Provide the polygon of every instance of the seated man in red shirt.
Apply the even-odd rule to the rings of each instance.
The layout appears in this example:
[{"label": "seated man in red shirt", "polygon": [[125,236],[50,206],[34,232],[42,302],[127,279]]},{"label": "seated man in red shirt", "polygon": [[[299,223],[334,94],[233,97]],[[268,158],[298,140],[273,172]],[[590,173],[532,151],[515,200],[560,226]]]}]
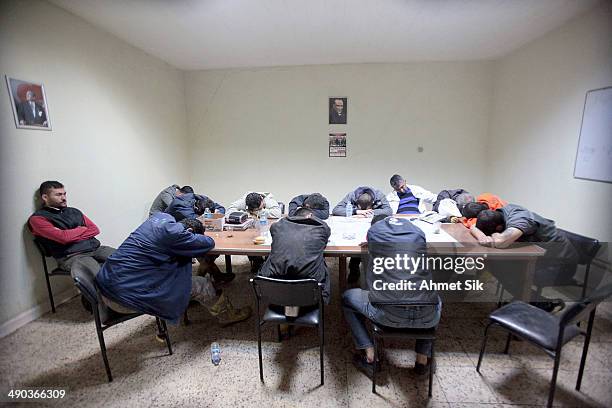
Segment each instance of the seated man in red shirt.
[{"label": "seated man in red shirt", "polygon": [[30,217],[28,222],[30,230],[37,239],[57,261],[59,267],[74,274],[77,269],[88,271],[94,279],[101,266],[116,249],[106,246],[102,246],[96,238],[100,231],[94,223],[78,209],[67,206],[66,193],[62,184],[57,181],[45,181],[40,186],[39,193],[44,203],[43,207],[37,211]]}]

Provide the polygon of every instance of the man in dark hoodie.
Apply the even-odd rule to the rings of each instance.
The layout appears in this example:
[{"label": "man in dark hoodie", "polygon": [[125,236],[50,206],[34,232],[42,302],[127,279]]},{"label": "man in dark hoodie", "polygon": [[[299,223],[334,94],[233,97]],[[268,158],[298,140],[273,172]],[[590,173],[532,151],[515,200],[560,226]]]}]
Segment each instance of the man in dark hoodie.
[{"label": "man in dark hoodie", "polygon": [[324,301],[328,304],[331,290],[328,270],[324,258],[323,253],[331,233],[330,227],[323,221],[314,215],[314,210],[303,207],[296,211],[294,215],[283,218],[271,225],[270,230],[272,238],[271,252],[259,272],[260,276],[291,280],[312,278],[324,284],[323,295]]},{"label": "man in dark hoodie", "polygon": [[329,202],[324,196],[319,193],[313,193],[311,194],[305,194],[294,197],[289,203],[288,212],[288,216],[294,216],[300,208],[306,208],[312,210],[312,214],[321,220],[325,220],[329,218]]},{"label": "man in dark hoodie", "polygon": [[[207,208],[213,213],[225,214],[225,208],[206,196],[192,193],[177,195],[168,207],[165,212],[173,216],[178,221],[185,219],[195,219],[203,214]],[[215,262],[218,255],[208,255],[197,259],[200,263],[200,267],[197,274],[203,276],[209,273],[216,284],[221,282],[226,283],[232,281],[235,277],[235,273],[222,273]]]},{"label": "man in dark hoodie", "polygon": [[[385,196],[380,190],[376,190],[370,187],[362,186],[347,194],[333,209],[332,215],[337,216],[346,216],[346,206],[352,203],[352,212],[353,216],[364,217],[371,217],[379,215],[383,215],[388,216],[392,215],[393,211]],[[354,283],[358,281],[360,273],[360,267],[361,259],[358,257],[351,257],[349,264],[349,270],[348,283]]]},{"label": "man in dark hoodie", "polygon": [[[354,356],[353,363],[369,377],[373,375],[375,354],[374,345],[366,327],[366,318],[386,327],[399,328],[432,328],[438,324],[441,312],[441,302],[436,291],[419,290],[421,283],[432,279],[431,271],[421,269],[409,270],[395,266],[391,267],[380,270],[382,263],[378,261],[405,255],[417,258],[426,252],[425,233],[405,218],[386,217],[382,215],[373,218],[371,226],[367,234],[368,248],[366,278],[368,290],[358,288],[346,290],[342,296],[343,309],[358,353]],[[428,340],[417,340],[415,346],[416,353],[415,372],[420,375],[425,373],[430,362],[432,342]],[[415,286],[416,290],[397,290],[385,289],[384,284],[401,284],[405,282]],[[431,303],[431,305],[409,307],[411,303]]]}]

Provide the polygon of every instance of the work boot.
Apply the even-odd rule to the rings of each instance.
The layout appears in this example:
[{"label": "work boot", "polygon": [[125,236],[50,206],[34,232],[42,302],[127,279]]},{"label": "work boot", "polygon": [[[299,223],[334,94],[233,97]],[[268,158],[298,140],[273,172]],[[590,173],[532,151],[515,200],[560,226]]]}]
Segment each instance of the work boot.
[{"label": "work boot", "polygon": [[248,306],[241,308],[234,308],[229,299],[225,294],[221,294],[217,302],[208,309],[212,316],[216,317],[218,322],[222,327],[246,320],[251,316],[252,312],[251,308]]},{"label": "work boot", "polygon": [[219,267],[214,263],[204,263],[199,265],[198,272],[198,276],[204,276],[208,273],[214,282],[215,283],[229,283],[234,279],[236,275],[231,272],[224,273],[220,271]]}]

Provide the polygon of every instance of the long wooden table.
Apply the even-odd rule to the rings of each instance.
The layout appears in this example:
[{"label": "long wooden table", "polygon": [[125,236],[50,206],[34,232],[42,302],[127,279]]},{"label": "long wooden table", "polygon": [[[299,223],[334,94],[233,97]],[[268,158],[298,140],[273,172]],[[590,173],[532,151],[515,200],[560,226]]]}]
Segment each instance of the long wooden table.
[{"label": "long wooden table", "polygon": [[[490,260],[506,260],[519,261],[524,263],[520,276],[524,283],[521,294],[517,297],[528,302],[530,298],[537,259],[545,254],[545,250],[538,246],[531,244],[505,249],[499,249],[480,246],[476,240],[462,224],[442,224],[442,229],[454,238],[458,243],[428,243],[428,253],[439,255],[472,256],[483,256]],[[256,229],[249,229],[245,231],[206,232],[215,240],[215,247],[209,254],[214,255],[225,255],[226,271],[231,273],[231,255],[265,256],[269,254],[271,249],[271,245],[255,245],[252,240],[258,235]],[[324,251],[324,256],[339,258],[339,286],[342,290],[346,287],[347,267],[347,257],[356,256],[362,254],[362,246],[327,246]]]}]

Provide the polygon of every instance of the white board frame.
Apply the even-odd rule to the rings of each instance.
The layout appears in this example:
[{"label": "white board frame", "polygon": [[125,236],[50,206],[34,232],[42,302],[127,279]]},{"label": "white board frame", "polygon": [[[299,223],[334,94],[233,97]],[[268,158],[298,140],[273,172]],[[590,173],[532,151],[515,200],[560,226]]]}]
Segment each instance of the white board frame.
[{"label": "white board frame", "polygon": [[[583,173],[588,173],[583,166],[579,166],[583,153],[584,146],[582,146],[587,137],[583,134],[586,112],[589,100],[589,97],[598,92],[603,92],[612,94],[612,86],[600,88],[587,91],[585,98],[581,123],[580,134],[577,149],[575,160],[574,174],[574,178],[601,182],[612,183],[612,171],[610,174],[604,174],[599,177],[588,177]],[[612,130],[609,136],[609,155],[612,154]],[[612,105],[609,107],[610,111],[610,115],[612,115]],[[603,172],[605,173],[605,167]],[[607,163],[612,163],[611,161]]]}]

